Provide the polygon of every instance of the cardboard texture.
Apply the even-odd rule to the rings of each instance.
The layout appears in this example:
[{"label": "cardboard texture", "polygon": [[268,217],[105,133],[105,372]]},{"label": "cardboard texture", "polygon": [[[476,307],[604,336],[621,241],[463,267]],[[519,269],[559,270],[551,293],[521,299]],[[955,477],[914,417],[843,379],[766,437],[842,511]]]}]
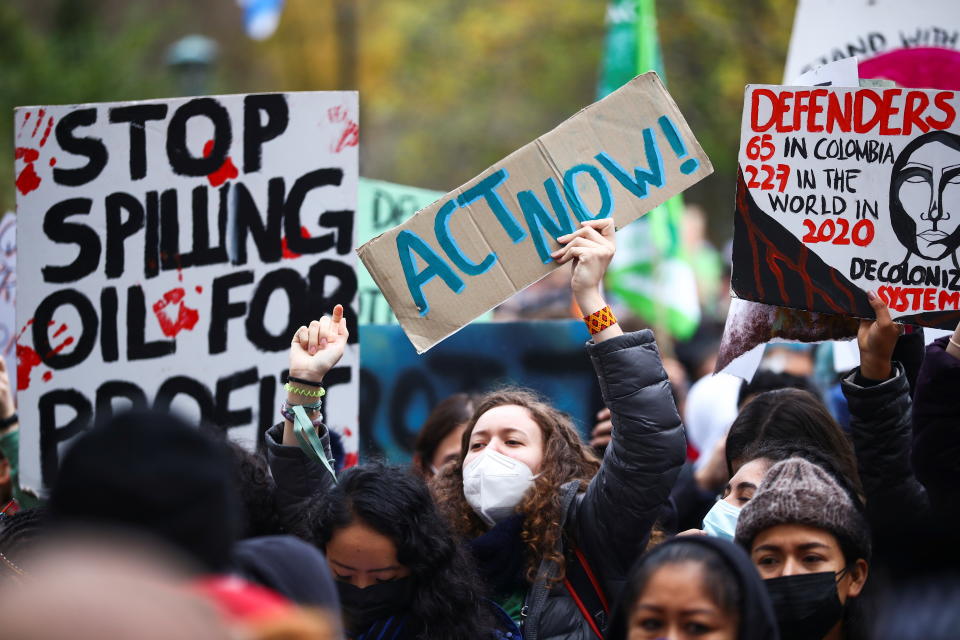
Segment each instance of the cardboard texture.
[{"label": "cardboard texture", "polygon": [[327,375],[324,414],[332,429],[341,433],[348,463],[357,459],[356,419],[359,376],[353,236],[358,174],[357,94],[351,91],[202,97],[140,102],[18,108],[15,113],[18,186],[17,246],[25,249],[18,255],[16,308],[22,480],[31,487],[49,486],[56,472],[61,448],[94,421],[126,406],[172,408],[192,420],[210,421],[252,447],[264,429],[278,421],[290,341],[297,328],[342,303],[353,336],[342,361]]},{"label": "cardboard texture", "polygon": [[390,305],[416,351],[420,354],[480,315],[556,268],[548,253],[559,247],[554,238],[575,229],[579,220],[613,216],[619,229],[711,173],[712,166],[655,72],[639,76],[597,103],[585,108],[553,130],[520,149],[401,224],[358,248],[358,254]]},{"label": "cardboard texture", "polygon": [[736,202],[732,286],[737,295],[748,300],[826,314],[873,317],[865,292],[875,289],[898,321],[950,329],[960,320],[960,216],[953,214],[960,205],[960,130],[957,119],[960,102],[955,91],[764,86],[749,86],[746,91],[739,160],[740,172]]}]

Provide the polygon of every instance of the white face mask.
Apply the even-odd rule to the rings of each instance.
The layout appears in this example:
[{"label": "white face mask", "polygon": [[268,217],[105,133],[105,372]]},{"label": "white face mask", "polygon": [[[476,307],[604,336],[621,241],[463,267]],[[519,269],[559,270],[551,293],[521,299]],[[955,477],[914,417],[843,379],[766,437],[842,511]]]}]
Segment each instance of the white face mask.
[{"label": "white face mask", "polygon": [[463,470],[463,487],[465,498],[473,509],[488,525],[493,526],[511,515],[527,491],[533,484],[535,477],[527,465],[487,447]]}]

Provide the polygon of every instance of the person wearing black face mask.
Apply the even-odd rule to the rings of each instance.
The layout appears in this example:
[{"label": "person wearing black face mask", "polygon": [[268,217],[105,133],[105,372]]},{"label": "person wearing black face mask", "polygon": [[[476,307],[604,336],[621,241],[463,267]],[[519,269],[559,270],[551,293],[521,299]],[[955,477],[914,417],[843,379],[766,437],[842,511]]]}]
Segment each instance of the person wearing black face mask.
[{"label": "person wearing black face mask", "polygon": [[783,640],[853,640],[863,637],[862,623],[857,617],[857,599],[866,583],[871,547],[870,533],[857,499],[824,469],[806,460],[792,458],[773,465],[754,497],[742,510],[737,525],[736,540],[748,551],[768,590]]},{"label": "person wearing black face mask", "polygon": [[298,330],[291,343],[288,398],[282,410],[284,421],[265,432],[268,461],[276,484],[278,509],[289,530],[324,551],[327,563],[335,578],[346,632],[349,640],[453,640],[490,637],[519,640],[519,630],[506,613],[483,597],[484,587],[466,549],[457,543],[422,479],[405,470],[374,463],[356,466],[334,477],[329,432],[319,412],[320,385],[324,377],[342,356],[348,337],[342,306],[336,305],[333,314]]}]

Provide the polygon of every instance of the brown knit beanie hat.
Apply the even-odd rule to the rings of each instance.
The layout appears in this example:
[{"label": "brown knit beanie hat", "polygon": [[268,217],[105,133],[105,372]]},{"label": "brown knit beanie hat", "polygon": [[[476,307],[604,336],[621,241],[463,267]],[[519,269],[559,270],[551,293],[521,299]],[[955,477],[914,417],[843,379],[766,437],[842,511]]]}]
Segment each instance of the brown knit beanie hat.
[{"label": "brown knit beanie hat", "polygon": [[804,459],[795,457],[779,462],[770,468],[754,497],[740,511],[735,540],[749,551],[757,534],[771,527],[783,524],[800,524],[827,530],[836,536],[843,547],[849,546],[856,557],[869,559],[871,544],[869,528],[863,515],[855,505],[850,495],[822,468]]}]

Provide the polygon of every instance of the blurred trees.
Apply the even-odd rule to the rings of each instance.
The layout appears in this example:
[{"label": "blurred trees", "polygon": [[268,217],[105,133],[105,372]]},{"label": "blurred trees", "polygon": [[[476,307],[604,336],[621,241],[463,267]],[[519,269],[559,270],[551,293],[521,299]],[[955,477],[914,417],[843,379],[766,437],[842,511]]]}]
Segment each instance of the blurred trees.
[{"label": "blurred trees", "polygon": [[[200,33],[218,41],[220,56],[212,92],[359,89],[361,93],[361,173],[365,176],[441,190],[452,189],[594,101],[603,43],[605,2],[486,0],[288,0],[277,34],[260,44],[246,37],[236,0],[5,0],[0,6],[0,137],[7,151],[0,155],[0,206],[13,208],[12,106],[138,99],[175,95],[175,85],[163,57],[166,47],[186,33]],[[796,0],[671,0],[658,2],[660,33],[669,88],[718,170],[685,197],[708,210],[713,238],[729,238],[743,90],[746,83],[778,83],[781,77]]]},{"label": "blurred trees", "polygon": [[13,107],[19,106],[91,102],[109,100],[140,99],[169,94],[170,86],[164,68],[152,62],[154,48],[165,25],[162,12],[150,11],[148,20],[144,8],[135,6],[107,19],[96,2],[89,0],[60,0],[56,2],[0,3],[0,138],[4,151],[0,156],[0,214],[14,208],[13,125]]},{"label": "blurred trees", "polygon": [[797,0],[739,0],[735,2],[717,2],[713,0],[661,0],[657,3],[659,28],[669,89],[698,139],[715,166],[715,174],[700,183],[684,194],[685,200],[699,204],[707,211],[710,234],[716,241],[724,241],[732,235],[732,215],[736,186],[737,161],[744,90],[746,84],[781,84]]}]

